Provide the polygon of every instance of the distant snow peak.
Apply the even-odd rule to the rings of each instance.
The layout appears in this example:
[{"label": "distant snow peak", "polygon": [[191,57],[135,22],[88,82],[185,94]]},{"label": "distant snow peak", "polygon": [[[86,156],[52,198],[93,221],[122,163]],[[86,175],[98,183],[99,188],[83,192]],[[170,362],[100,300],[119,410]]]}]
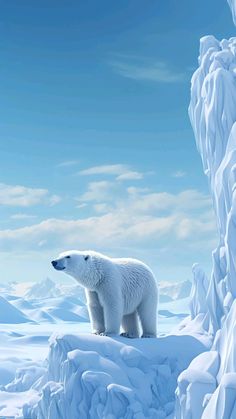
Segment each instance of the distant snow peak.
[{"label": "distant snow peak", "polygon": [[160,301],[163,302],[174,300],[182,299],[188,297],[190,293],[192,285],[192,282],[188,280],[184,281],[182,281],[174,283],[170,282],[160,282],[159,287]]},{"label": "distant snow peak", "polygon": [[60,290],[57,286],[54,281],[53,282],[50,278],[46,278],[46,279],[38,283],[36,283],[26,292],[25,297],[29,299],[36,298],[48,298],[57,297],[61,295],[61,291]]}]

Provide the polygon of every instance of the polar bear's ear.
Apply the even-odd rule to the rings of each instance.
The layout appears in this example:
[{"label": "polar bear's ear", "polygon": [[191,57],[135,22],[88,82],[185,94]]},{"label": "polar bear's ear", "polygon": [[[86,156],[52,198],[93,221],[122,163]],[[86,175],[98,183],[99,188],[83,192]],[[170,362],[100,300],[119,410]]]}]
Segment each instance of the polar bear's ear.
[{"label": "polar bear's ear", "polygon": [[86,261],[89,259],[89,255],[85,255],[84,258],[85,262]]}]

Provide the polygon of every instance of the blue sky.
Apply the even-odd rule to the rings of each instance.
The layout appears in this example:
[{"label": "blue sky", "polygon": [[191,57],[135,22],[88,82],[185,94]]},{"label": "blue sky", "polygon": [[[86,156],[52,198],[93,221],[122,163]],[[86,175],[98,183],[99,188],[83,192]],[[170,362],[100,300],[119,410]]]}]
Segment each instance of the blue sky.
[{"label": "blue sky", "polygon": [[190,78],[197,65],[199,38],[211,33],[220,39],[233,36],[235,32],[227,2],[218,0],[186,0],[138,1],[43,1],[37,2],[13,0],[1,3],[0,32],[2,63],[0,70],[1,90],[0,152],[1,164],[0,209],[0,242],[1,280],[41,280],[47,275],[58,280],[58,274],[52,271],[49,262],[57,252],[72,248],[100,250],[114,256],[128,256],[139,257],[151,265],[159,280],[183,280],[191,276],[191,265],[198,260],[209,273],[211,264],[211,250],[216,244],[216,231],[208,190],[207,180],[203,174],[187,112],[190,93]]}]

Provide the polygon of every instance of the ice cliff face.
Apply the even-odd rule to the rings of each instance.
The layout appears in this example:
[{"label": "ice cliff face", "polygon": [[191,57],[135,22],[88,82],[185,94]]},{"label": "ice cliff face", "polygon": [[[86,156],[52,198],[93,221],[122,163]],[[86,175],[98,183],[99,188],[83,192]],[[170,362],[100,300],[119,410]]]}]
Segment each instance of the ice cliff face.
[{"label": "ice cliff face", "polygon": [[231,9],[234,23],[236,26],[236,1],[234,0],[228,0],[228,3]]},{"label": "ice cliff face", "polygon": [[236,295],[236,247],[234,238],[236,231],[235,219],[236,215],[235,208],[236,172],[236,128],[234,124],[236,120],[236,38],[219,42],[212,35],[200,39],[200,46],[199,67],[192,77],[191,100],[189,112],[196,139],[197,147],[201,155],[205,173],[208,177],[218,224],[219,240],[218,248],[213,253],[213,271],[207,298],[209,314],[209,327],[215,332],[221,327]]},{"label": "ice cliff face", "polygon": [[[214,335],[214,343],[211,351],[200,355],[192,361],[187,370],[181,373],[178,379],[176,410],[176,417],[183,419],[197,418],[210,419],[232,419],[236,417],[236,251],[236,38],[224,39],[220,42],[212,36],[206,36],[200,40],[199,67],[192,77],[191,98],[189,113],[195,136],[198,150],[201,156],[205,173],[208,177],[217,221],[219,237],[219,244],[213,253],[213,264],[212,275],[206,298],[204,328]],[[228,0],[233,14],[234,21],[236,21],[236,2]],[[200,281],[201,274],[195,273],[195,282]]]}]

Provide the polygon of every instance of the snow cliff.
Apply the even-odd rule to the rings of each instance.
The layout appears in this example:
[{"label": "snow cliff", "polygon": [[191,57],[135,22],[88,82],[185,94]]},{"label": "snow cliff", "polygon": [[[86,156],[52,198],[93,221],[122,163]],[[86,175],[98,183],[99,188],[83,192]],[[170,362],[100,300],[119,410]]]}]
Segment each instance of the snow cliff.
[{"label": "snow cliff", "polygon": [[[213,253],[213,264],[212,275],[205,299],[203,295],[197,293],[195,300],[199,302],[199,306],[205,306],[202,310],[205,314],[202,318],[204,329],[213,334],[214,340],[211,352],[200,354],[178,378],[178,382],[176,406],[176,417],[183,419],[197,418],[210,419],[232,419],[236,417],[236,272],[236,38],[224,39],[220,42],[212,36],[205,36],[200,41],[199,67],[192,77],[191,98],[189,113],[195,135],[197,147],[202,159],[204,171],[208,179],[218,226],[219,244]],[[195,278],[194,282],[202,280],[203,272],[195,272]],[[236,2],[229,1],[235,21]],[[192,317],[198,314],[192,307],[191,312]]]}]

